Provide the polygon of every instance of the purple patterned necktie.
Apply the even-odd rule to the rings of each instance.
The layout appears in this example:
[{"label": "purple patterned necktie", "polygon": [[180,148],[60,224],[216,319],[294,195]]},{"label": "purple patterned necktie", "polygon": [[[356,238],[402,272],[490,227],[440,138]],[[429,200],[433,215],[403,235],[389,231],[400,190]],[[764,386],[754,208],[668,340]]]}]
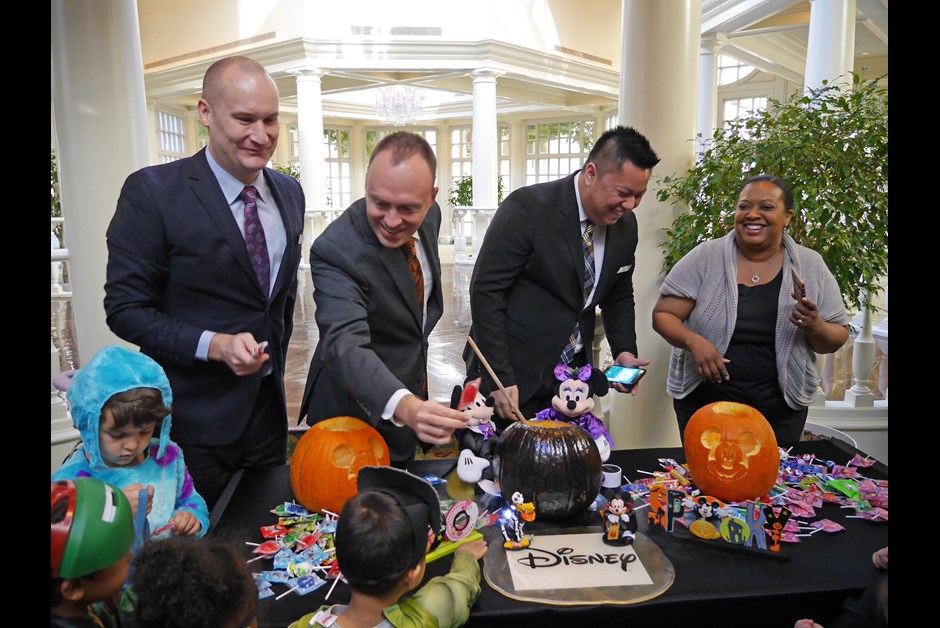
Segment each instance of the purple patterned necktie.
[{"label": "purple patterned necktie", "polygon": [[238,197],[244,202],[244,234],[251,262],[265,297],[268,297],[270,289],[270,262],[263,227],[258,213],[256,199],[257,191],[254,186],[246,186]]}]

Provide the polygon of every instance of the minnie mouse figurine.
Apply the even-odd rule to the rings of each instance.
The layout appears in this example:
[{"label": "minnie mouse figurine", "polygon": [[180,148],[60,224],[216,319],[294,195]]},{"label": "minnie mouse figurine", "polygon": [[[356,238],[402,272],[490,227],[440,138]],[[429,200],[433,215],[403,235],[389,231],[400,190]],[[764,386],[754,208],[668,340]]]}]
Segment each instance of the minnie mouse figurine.
[{"label": "minnie mouse figurine", "polygon": [[482,377],[466,383],[463,388],[455,385],[451,400],[451,407],[460,411],[469,418],[468,425],[458,436],[461,451],[459,456],[457,472],[459,478],[468,484],[472,484],[484,479],[492,480],[491,461],[495,454],[495,449],[498,437],[495,427],[491,420],[494,413],[494,401],[493,397],[486,398],[478,391]]},{"label": "minnie mouse figurine", "polygon": [[552,372],[557,383],[551,407],[537,413],[534,420],[552,420],[573,423],[587,431],[596,442],[602,462],[608,460],[613,443],[609,432],[601,419],[591,413],[595,405],[593,395],[604,396],[609,391],[610,385],[603,371],[594,368],[589,364],[579,369],[572,368],[559,362]]}]

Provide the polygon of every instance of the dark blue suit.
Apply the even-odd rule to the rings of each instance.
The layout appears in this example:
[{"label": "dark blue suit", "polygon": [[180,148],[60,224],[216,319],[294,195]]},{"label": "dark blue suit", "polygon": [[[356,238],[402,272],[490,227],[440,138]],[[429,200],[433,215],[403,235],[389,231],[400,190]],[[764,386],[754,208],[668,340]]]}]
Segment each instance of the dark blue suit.
[{"label": "dark blue suit", "polygon": [[286,405],[283,378],[297,287],[297,271],[301,259],[304,206],[304,194],[297,180],[265,168],[264,173],[286,230],[286,248],[269,300],[262,292],[248,255],[244,239],[203,150],[191,157],[166,164],[143,168],[127,177],[107,232],[108,262],[104,304],[109,326],[116,335],[138,346],[165,369],[173,391],[172,438],[182,444],[214,446],[231,444],[241,435],[250,417],[263,380],[261,371],[240,378],[223,362],[206,362],[195,359],[197,344],[204,330],[233,334],[250,331],[257,341],[267,340],[273,379],[286,432]]}]

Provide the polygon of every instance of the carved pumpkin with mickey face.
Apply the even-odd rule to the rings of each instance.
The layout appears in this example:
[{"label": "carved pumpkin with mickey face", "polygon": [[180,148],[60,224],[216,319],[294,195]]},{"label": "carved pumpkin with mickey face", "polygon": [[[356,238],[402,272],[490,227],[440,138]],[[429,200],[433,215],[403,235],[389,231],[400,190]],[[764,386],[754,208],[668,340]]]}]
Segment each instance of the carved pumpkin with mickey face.
[{"label": "carved pumpkin with mickey face", "polygon": [[390,466],[390,457],[388,447],[381,435],[372,426],[357,418],[346,416],[340,416],[321,421],[310,427],[297,443],[290,464],[291,485],[296,499],[310,512],[319,512],[322,508],[338,514],[347,500],[357,493],[358,471],[365,466]]},{"label": "carved pumpkin with mickey face", "polygon": [[693,481],[703,494],[713,496],[725,501],[739,501],[763,497],[769,492],[777,478],[780,460],[776,439],[772,428],[764,416],[752,406],[734,402],[722,401],[703,406],[692,415],[684,433],[684,450]]}]

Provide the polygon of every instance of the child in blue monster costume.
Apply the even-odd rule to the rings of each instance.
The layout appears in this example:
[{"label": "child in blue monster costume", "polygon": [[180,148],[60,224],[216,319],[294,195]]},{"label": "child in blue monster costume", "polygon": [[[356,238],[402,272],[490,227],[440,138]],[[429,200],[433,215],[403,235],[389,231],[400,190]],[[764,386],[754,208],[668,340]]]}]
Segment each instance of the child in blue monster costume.
[{"label": "child in blue monster costume", "polygon": [[194,487],[179,446],[170,439],[172,392],[164,370],[147,355],[112,344],[102,349],[83,367],[77,371],[67,392],[73,423],[82,436],[82,443],[52,476],[52,481],[91,476],[119,487],[128,498],[134,512],[138,512],[138,500],[147,492],[147,521],[151,533],[204,536],[208,530],[209,516],[206,502]]}]

